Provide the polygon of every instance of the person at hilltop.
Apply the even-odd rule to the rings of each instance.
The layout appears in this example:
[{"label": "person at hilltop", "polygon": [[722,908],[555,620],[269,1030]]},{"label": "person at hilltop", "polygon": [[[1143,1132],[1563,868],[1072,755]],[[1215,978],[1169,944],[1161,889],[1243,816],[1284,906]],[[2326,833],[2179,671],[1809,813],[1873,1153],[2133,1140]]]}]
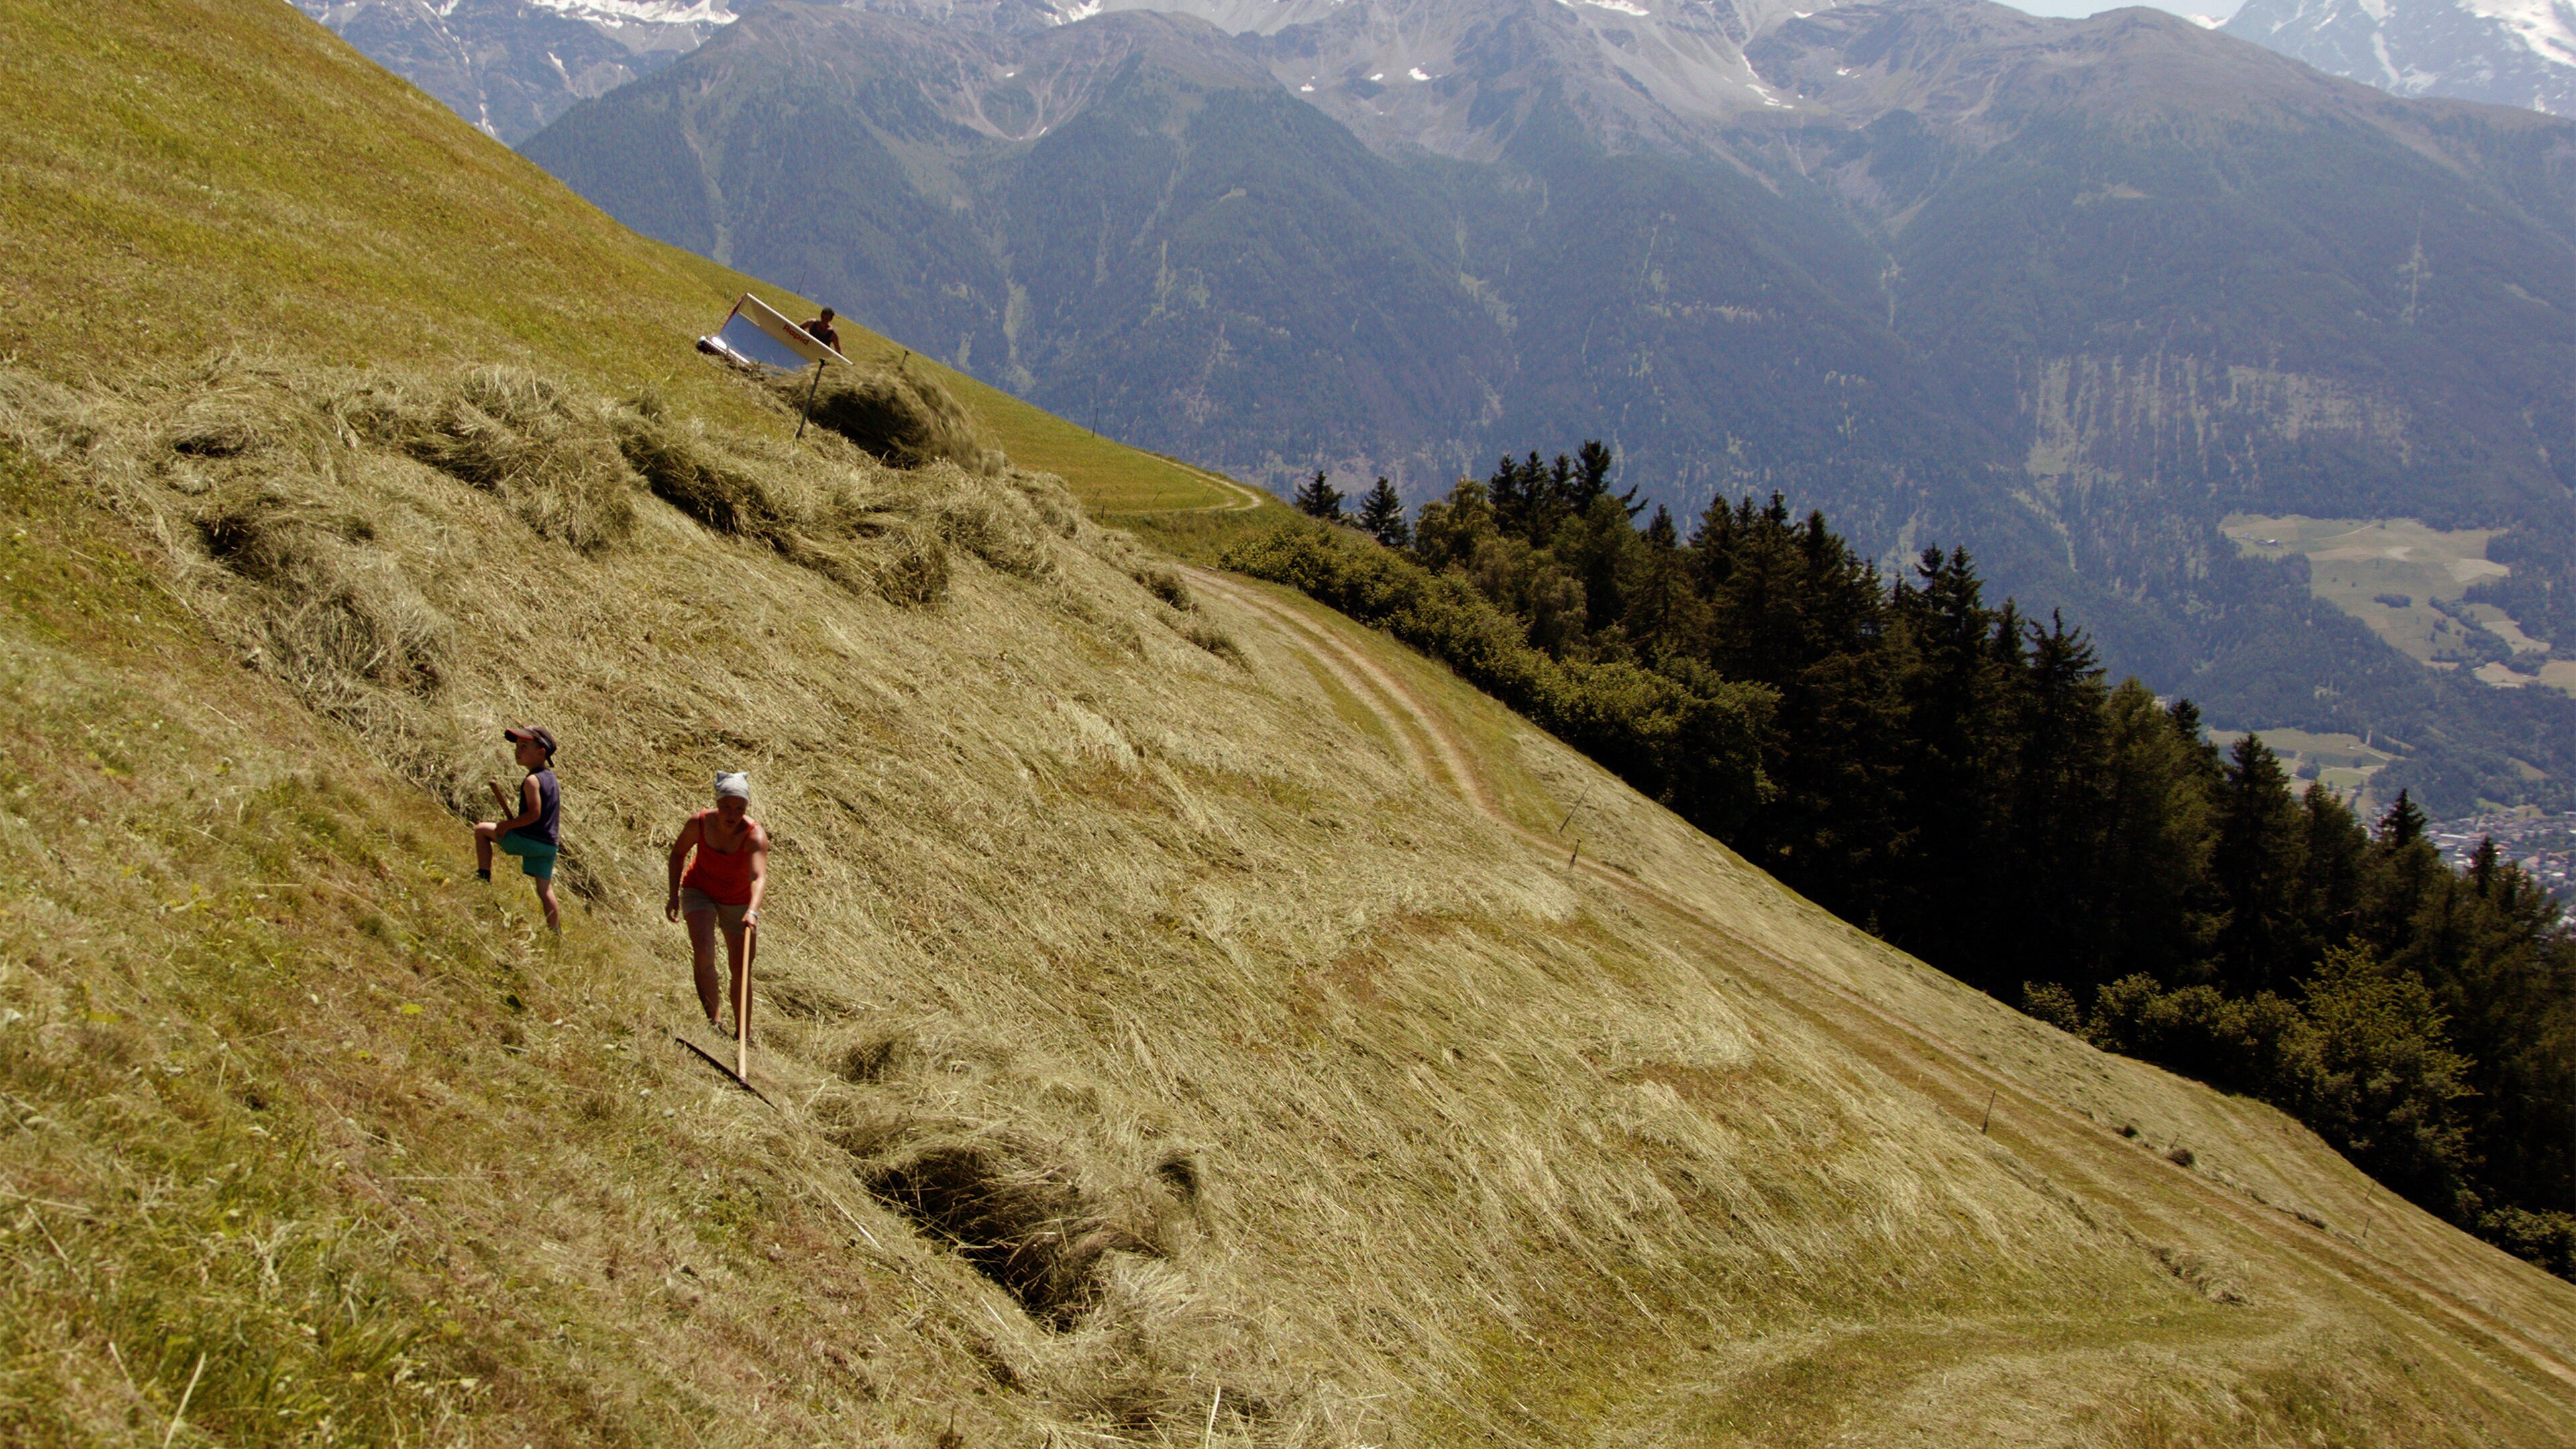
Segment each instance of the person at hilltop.
[{"label": "person at hilltop", "polygon": [[691,944],[695,985],[710,1027],[723,1032],[724,990],[715,976],[714,937],[720,927],[725,938],[736,1022],[741,1021],[748,993],[747,959],[748,937],[757,927],[760,904],[765,891],[769,838],[763,826],[749,816],[750,790],[747,774],[733,772],[716,775],[714,808],[695,813],[678,834],[669,852],[666,918],[686,924]]},{"label": "person at hilltop", "polygon": [[[560,933],[560,915],[552,878],[560,841],[560,788],[552,763],[557,740],[543,727],[512,726],[502,733],[513,746],[516,763],[528,772],[521,783],[515,812],[500,820],[475,824],[478,878],[489,883],[495,850],[519,859],[525,875],[532,880],[550,930]],[[514,805],[496,781],[486,781],[500,810],[512,812]]]},{"label": "person at hilltop", "polygon": [[832,325],[836,314],[833,308],[827,306],[821,309],[819,316],[801,324],[802,330],[835,352],[840,351],[840,341],[836,328]]}]

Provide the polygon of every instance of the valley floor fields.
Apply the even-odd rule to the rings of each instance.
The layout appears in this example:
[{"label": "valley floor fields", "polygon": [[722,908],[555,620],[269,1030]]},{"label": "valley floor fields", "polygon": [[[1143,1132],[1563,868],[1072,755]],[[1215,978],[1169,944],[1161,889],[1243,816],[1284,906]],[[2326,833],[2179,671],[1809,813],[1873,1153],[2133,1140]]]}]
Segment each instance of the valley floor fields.
[{"label": "valley floor fields", "polygon": [[2494,634],[2515,656],[2547,655],[2554,641],[2531,638],[2502,608],[2464,600],[2471,586],[2508,576],[2508,567],[2485,556],[2496,529],[2439,530],[2411,519],[2328,519],[2291,515],[2233,514],[2222,520],[2222,530],[2244,554],[2267,559],[2305,558],[2312,595],[2359,620],[2390,645],[2432,669],[2467,669],[2489,684],[2511,688],[2535,682],[2576,694],[2576,661],[2543,661],[2532,675],[2509,669],[2499,660],[2481,658],[2470,640],[2474,629]]}]

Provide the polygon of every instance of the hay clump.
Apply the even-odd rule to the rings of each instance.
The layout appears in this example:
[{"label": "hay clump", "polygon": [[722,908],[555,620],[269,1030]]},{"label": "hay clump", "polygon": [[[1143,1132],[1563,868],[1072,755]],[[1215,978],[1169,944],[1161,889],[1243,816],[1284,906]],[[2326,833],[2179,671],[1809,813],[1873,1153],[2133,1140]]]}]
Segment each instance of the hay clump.
[{"label": "hay clump", "polygon": [[1173,567],[1159,562],[1145,561],[1137,563],[1130,571],[1130,576],[1149,593],[1174,609],[1184,612],[1195,612],[1197,604],[1186,583]]},{"label": "hay clump", "polygon": [[244,651],[243,663],[282,680],[313,709],[361,733],[409,776],[453,796],[451,728],[434,706],[452,674],[454,626],[373,543],[372,529],[361,519],[333,516],[315,501],[257,485],[217,489],[193,522],[206,559],[237,582],[208,600],[211,615]]},{"label": "hay clump", "polygon": [[318,507],[264,488],[219,494],[197,522],[209,558],[260,589],[249,615],[265,643],[259,650],[310,696],[331,697],[363,685],[424,697],[437,693],[447,674],[452,627],[396,569],[351,547],[371,541],[372,532],[361,520],[329,520]]},{"label": "hay clump", "polygon": [[1030,581],[1050,579],[1058,573],[1054,552],[1032,509],[1008,492],[972,485],[970,480],[958,479],[969,486],[955,488],[937,511],[942,536],[1004,574]]},{"label": "hay clump", "polygon": [[945,460],[979,476],[996,476],[1005,464],[1001,453],[954,394],[928,374],[902,366],[892,369],[827,369],[818,386],[807,374],[784,375],[771,380],[772,395],[789,407],[802,411],[811,392],[811,420],[888,465],[909,470]]},{"label": "hay clump", "polygon": [[892,496],[882,496],[865,460],[761,445],[757,440],[718,435],[698,422],[679,425],[647,394],[617,414],[616,435],[622,454],[654,494],[716,533],[764,542],[789,561],[818,573],[856,594],[873,593],[900,607],[926,607],[946,600],[951,571],[939,520],[918,520]]},{"label": "hay clump", "polygon": [[760,538],[774,542],[799,519],[801,511],[760,473],[744,467],[699,424],[683,426],[671,420],[649,398],[618,418],[617,437],[622,453],[654,494],[717,533]]},{"label": "hay clump", "polygon": [[1222,630],[1198,620],[1187,620],[1179,631],[1190,643],[1239,668],[1249,669],[1249,661],[1233,638]]},{"label": "hay clump", "polygon": [[474,487],[502,497],[531,530],[592,554],[627,537],[636,521],[631,491],[637,481],[600,406],[580,404],[555,381],[521,368],[490,366],[470,369],[425,393],[377,384],[363,388],[343,408],[354,430]]}]

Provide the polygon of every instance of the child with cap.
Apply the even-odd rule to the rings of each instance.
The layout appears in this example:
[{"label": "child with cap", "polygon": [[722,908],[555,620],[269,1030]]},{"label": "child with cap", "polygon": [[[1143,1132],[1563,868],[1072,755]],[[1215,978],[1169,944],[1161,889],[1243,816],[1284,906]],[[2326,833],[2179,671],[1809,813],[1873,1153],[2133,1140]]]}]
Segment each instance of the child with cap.
[{"label": "child with cap", "polygon": [[[504,730],[504,738],[514,745],[516,762],[528,772],[520,788],[516,812],[503,820],[475,825],[478,878],[489,882],[495,849],[519,859],[525,874],[532,879],[550,930],[560,933],[560,917],[552,879],[559,843],[559,785],[551,763],[557,747],[554,737],[543,727],[515,726]],[[486,782],[501,810],[510,811],[514,807],[497,782]]]}]

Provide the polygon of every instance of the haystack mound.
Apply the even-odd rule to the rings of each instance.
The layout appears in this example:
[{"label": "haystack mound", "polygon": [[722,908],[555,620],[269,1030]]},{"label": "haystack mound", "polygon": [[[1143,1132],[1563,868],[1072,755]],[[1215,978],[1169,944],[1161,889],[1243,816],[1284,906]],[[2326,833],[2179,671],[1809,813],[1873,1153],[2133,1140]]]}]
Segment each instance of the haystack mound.
[{"label": "haystack mound", "polygon": [[818,385],[808,373],[780,377],[769,383],[773,395],[788,406],[802,408],[812,394],[812,422],[837,434],[870,455],[894,467],[913,468],[944,460],[978,474],[994,474],[1005,464],[1000,450],[949,389],[923,369],[899,365],[885,368],[826,368]]}]

